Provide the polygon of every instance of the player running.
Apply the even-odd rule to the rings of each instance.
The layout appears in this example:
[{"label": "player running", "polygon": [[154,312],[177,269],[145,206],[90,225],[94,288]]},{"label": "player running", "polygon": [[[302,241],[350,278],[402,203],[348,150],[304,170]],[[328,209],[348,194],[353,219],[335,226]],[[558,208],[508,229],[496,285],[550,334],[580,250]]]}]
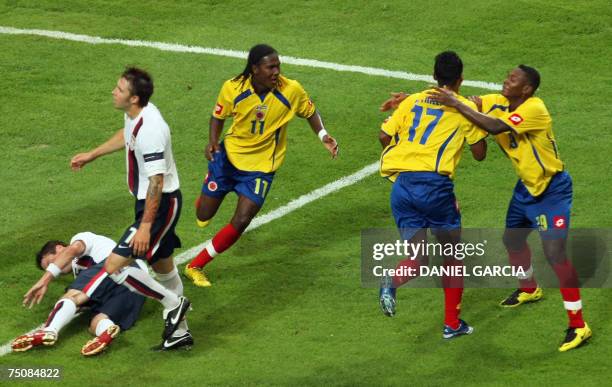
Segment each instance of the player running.
[{"label": "player running", "polygon": [[89,326],[89,331],[96,336],[82,347],[81,352],[85,357],[98,354],[105,350],[121,330],[126,330],[133,326],[145,301],[144,297],[132,292],[107,278],[90,298],[82,290],[85,284],[98,272],[107,256],[111,253],[116,244],[112,239],[89,232],[82,232],[73,236],[69,245],[57,240],[47,242],[36,255],[37,265],[45,272],[38,282],[24,295],[23,305],[31,307],[40,303],[46,292],[50,282],[62,274],[73,273],[75,280],[68,286],[67,291],[56,303],[42,329],[17,337],[12,344],[12,351],[21,352],[41,345],[50,346],[56,343],[60,330],[70,322],[81,309],[89,309],[92,316]]},{"label": "player running", "polygon": [[[183,296],[183,285],[172,258],[173,249],[180,247],[180,240],[174,230],[180,216],[182,201],[177,170],[173,156],[170,129],[156,106],[149,101],[154,89],[152,78],[146,71],[136,68],[127,68],[120,77],[113,91],[114,106],[124,112],[124,128],[116,132],[107,142],[88,152],[75,155],[71,161],[72,170],[80,170],[83,166],[99,157],[125,148],[129,191],[135,198],[135,221],[127,229],[97,275],[82,289],[89,297],[107,276],[134,291],[159,301],[164,307],[163,315],[165,322],[162,346],[168,346],[180,339],[192,340],[184,317],[190,306],[189,300]],[[159,282],[130,266],[134,259],[145,260],[153,269]],[[113,274],[123,268],[126,275],[120,276]]]},{"label": "player running", "polygon": [[[380,174],[394,182],[391,194],[391,206],[394,218],[403,238],[413,243],[425,243],[428,227],[441,243],[458,243],[460,239],[461,218],[454,192],[452,180],[465,143],[469,144],[473,157],[480,161],[486,157],[486,133],[473,126],[469,121],[452,109],[445,107],[428,97],[429,90],[414,94],[405,99],[391,117],[381,125],[380,140],[384,148],[381,158]],[[443,277],[445,300],[445,313],[443,338],[448,339],[473,332],[473,328],[459,318],[463,287],[462,277]],[[446,50],[435,57],[434,76],[439,86],[457,94],[462,81],[463,63],[457,54]],[[396,288],[415,277],[396,277],[384,281],[380,293],[380,304],[384,314],[391,317],[395,314],[396,300]],[[408,258],[400,262],[397,268],[416,268],[427,264],[428,256]],[[445,266],[459,266],[462,262],[451,256],[444,259]],[[468,104],[473,104],[459,95],[458,98]]]},{"label": "player running", "polygon": [[[196,257],[186,266],[185,275],[193,281],[196,286],[204,287],[211,286],[202,269],[217,255],[231,247],[240,237],[262,206],[270,190],[275,172],[282,164],[285,156],[287,143],[287,125],[296,116],[306,119],[333,158],[337,157],[338,147],[336,140],[327,133],[319,114],[310,98],[299,82],[286,78],[279,73],[281,64],[277,51],[268,45],[260,44],[251,48],[246,66],[242,73],[223,84],[210,120],[209,142],[204,151],[208,162],[208,173],[203,184],[201,194],[196,203],[198,226],[206,227],[216,213],[228,192],[234,191],[239,197],[235,212],[229,224],[225,225]],[[220,136],[226,119],[232,117],[232,124],[221,141]]]},{"label": "player running", "polygon": [[559,279],[561,293],[569,320],[566,336],[559,348],[562,352],[578,347],[592,336],[591,330],[583,319],[581,301],[577,274],[566,253],[566,243],[572,203],[572,181],[560,158],[552,129],[552,120],[544,102],[534,95],[540,84],[540,74],[536,69],[521,64],[509,73],[503,85],[502,93],[487,95],[475,99],[479,108],[466,103],[447,90],[439,89],[430,93],[432,99],[454,108],[473,123],[495,136],[498,143],[511,161],[519,177],[507,213],[504,240],[511,264],[522,267],[528,276],[520,281],[520,287],[500,304],[511,307],[542,299],[542,290],[537,286],[531,267],[531,254],[527,241],[528,236],[533,229],[538,228],[546,257]]}]

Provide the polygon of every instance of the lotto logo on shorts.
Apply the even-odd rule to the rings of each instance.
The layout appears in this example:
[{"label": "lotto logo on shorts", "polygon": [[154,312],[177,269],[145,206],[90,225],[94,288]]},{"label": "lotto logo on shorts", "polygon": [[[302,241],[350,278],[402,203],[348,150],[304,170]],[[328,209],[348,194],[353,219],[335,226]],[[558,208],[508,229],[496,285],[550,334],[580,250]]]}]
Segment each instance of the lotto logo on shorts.
[{"label": "lotto logo on shorts", "polygon": [[553,219],[554,228],[561,229],[565,229],[567,225],[566,218],[563,216],[555,216]]},{"label": "lotto logo on shorts", "polygon": [[219,115],[221,114],[223,110],[223,106],[221,104],[217,103],[214,110],[215,114]]},{"label": "lotto logo on shorts", "polygon": [[218,186],[216,182],[212,181],[210,181],[207,186],[209,190],[209,191],[213,192],[217,190]]},{"label": "lotto logo on shorts", "polygon": [[518,125],[523,122],[524,119],[518,114],[515,113],[510,116],[509,119],[514,125]]}]

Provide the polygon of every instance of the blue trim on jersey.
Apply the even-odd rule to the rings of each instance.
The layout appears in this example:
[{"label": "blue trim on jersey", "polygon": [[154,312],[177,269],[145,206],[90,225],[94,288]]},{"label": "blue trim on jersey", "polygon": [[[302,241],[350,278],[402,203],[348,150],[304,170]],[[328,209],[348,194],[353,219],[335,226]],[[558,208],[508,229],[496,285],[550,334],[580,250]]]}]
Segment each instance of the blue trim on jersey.
[{"label": "blue trim on jersey", "polygon": [[252,91],[249,89],[245,91],[237,96],[234,100],[234,105],[236,105],[240,102],[248,97],[252,94]]},{"label": "blue trim on jersey", "polygon": [[484,114],[489,114],[491,112],[496,109],[499,109],[503,111],[507,111],[508,107],[503,105],[494,104],[490,109],[489,111]]},{"label": "blue trim on jersey", "polygon": [[289,109],[291,109],[291,105],[287,99],[279,91],[275,89],[273,92],[274,96],[278,99]]},{"label": "blue trim on jersey", "polygon": [[441,146],[438,152],[436,162],[435,171],[438,172],[439,164],[442,156],[445,150],[445,149],[448,145],[459,129],[457,128],[445,141]]},{"label": "blue trim on jersey", "polygon": [[529,137],[529,135],[526,136],[526,137],[528,141],[532,148],[532,150],[537,161],[541,167],[543,171],[544,175],[546,175],[546,171],[544,166],[535,147],[532,143]]},{"label": "blue trim on jersey", "polygon": [[272,166],[274,166],[275,160],[276,150],[278,145],[278,141],[280,136],[280,132],[282,128],[278,128],[275,132],[275,138],[274,136],[275,146],[273,151]]}]

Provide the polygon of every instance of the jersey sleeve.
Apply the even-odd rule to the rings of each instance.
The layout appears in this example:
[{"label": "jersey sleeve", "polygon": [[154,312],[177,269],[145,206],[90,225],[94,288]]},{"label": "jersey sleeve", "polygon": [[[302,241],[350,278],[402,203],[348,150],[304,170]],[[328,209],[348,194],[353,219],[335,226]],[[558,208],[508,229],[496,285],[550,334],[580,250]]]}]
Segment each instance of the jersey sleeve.
[{"label": "jersey sleeve", "polygon": [[299,82],[296,82],[297,92],[297,104],[296,109],[297,109],[296,113],[299,117],[304,118],[309,118],[315,113],[316,109],[315,105],[310,98],[308,94]]},{"label": "jersey sleeve", "polygon": [[525,133],[530,131],[545,130],[550,120],[550,116],[545,106],[541,100],[537,99],[535,100],[528,100],[512,112],[506,112],[500,119],[510,127],[515,132],[519,134]]},{"label": "jersey sleeve", "polygon": [[409,109],[412,105],[414,100],[413,96],[409,96],[401,102],[397,109],[393,113],[392,115],[383,121],[381,126],[381,130],[388,135],[392,137],[396,135],[401,129],[401,128],[405,126],[405,122]]},{"label": "jersey sleeve", "polygon": [[214,117],[221,120],[224,120],[231,115],[233,102],[232,93],[232,86],[231,81],[226,81],[223,85],[219,93],[212,115]]},{"label": "jersey sleeve", "polygon": [[147,177],[159,174],[165,174],[167,171],[167,164],[164,152],[167,140],[164,129],[160,127],[156,128],[148,127],[137,138],[137,145],[142,153],[144,162],[144,171]]},{"label": "jersey sleeve", "polygon": [[78,258],[82,257],[80,256],[90,255],[92,250],[93,244],[94,234],[90,232],[82,232],[73,236],[70,242],[71,245],[76,242],[78,241],[82,242],[85,246],[85,249],[82,254],[76,257]]},{"label": "jersey sleeve", "polygon": [[[473,124],[468,120],[464,118],[461,127],[466,141],[469,145],[473,145],[480,141],[488,136],[487,132],[479,128]],[[468,100],[465,100],[464,103],[474,110],[478,110],[476,104]],[[483,103],[484,106],[484,100]]]}]

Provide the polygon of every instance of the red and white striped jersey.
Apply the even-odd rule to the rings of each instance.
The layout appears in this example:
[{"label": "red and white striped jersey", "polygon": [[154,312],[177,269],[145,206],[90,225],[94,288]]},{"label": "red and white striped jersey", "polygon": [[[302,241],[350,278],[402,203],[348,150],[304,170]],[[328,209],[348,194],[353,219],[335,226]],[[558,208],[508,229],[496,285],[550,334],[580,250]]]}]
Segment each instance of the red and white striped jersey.
[{"label": "red and white striped jersey", "polygon": [[150,177],[157,174],[163,174],[164,178],[163,187],[163,193],[173,192],[179,189],[179,179],[172,151],[170,128],[164,120],[156,106],[149,102],[142,110],[138,116],[132,119],[125,113],[124,137],[126,148],[127,180],[130,192],[139,200],[145,199]]}]

